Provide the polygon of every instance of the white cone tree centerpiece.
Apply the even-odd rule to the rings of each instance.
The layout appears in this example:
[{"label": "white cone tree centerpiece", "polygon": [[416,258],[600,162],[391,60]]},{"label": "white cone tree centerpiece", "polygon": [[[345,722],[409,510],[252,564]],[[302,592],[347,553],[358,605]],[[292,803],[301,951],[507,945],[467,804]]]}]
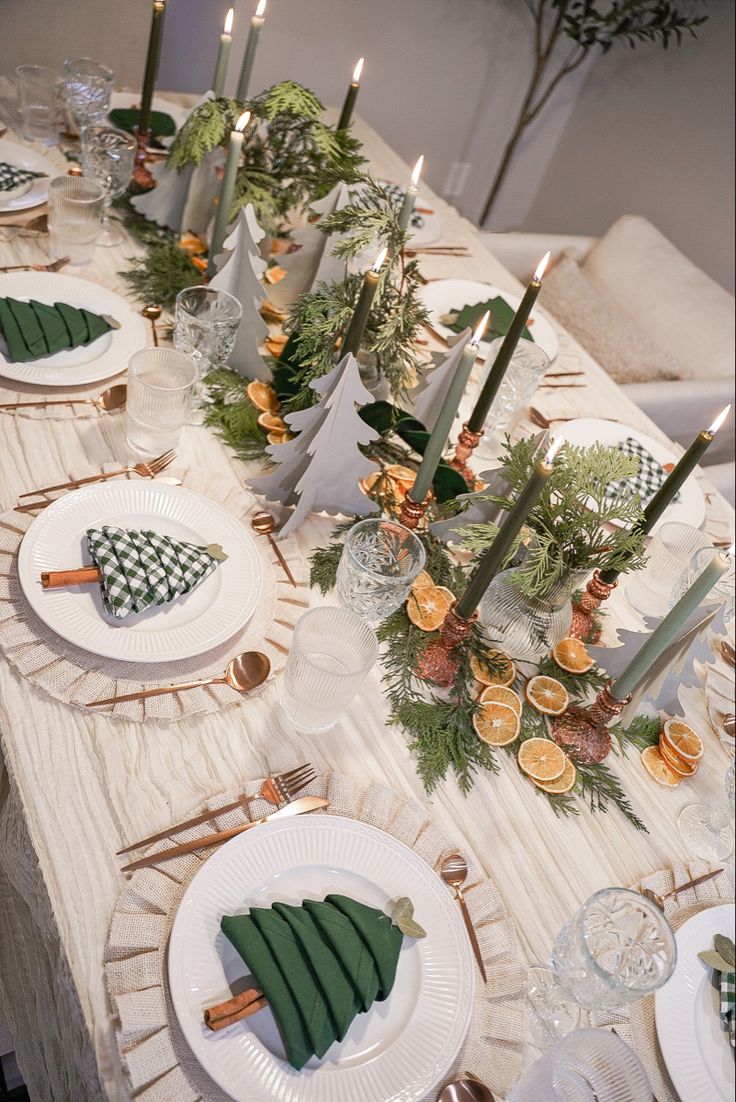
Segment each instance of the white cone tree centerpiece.
[{"label": "white cone tree centerpiece", "polygon": [[260,255],[259,242],[265,237],[265,233],[258,224],[253,206],[249,204],[239,212],[233,229],[224,242],[225,253],[215,257],[216,273],[210,282],[210,287],[231,293],[241,303],[243,311],[234,347],[228,361],[230,367],[241,375],[250,379],[270,380],[271,374],[263,359],[259,349],[268,334],[268,328],[260,313],[260,304],[267,296],[261,280],[267,265]]},{"label": "white cone tree centerpiece", "polygon": [[430,370],[426,371],[421,381],[411,394],[413,415],[420,421],[429,432],[433,431],[464,350],[472,333],[471,328],[466,328],[460,335],[451,350],[437,366]]}]

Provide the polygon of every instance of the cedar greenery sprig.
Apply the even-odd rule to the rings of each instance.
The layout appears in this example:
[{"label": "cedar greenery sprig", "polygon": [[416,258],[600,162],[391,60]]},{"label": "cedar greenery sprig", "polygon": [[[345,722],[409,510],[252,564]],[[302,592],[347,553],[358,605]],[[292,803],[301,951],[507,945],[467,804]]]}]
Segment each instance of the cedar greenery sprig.
[{"label": "cedar greenery sprig", "polygon": [[258,423],[259,412],[246,395],[247,380],[226,367],[218,367],[208,373],[204,380],[208,390],[208,402],[204,406],[205,424],[213,428],[223,441],[230,446],[238,457],[246,461],[266,458],[267,433]]}]

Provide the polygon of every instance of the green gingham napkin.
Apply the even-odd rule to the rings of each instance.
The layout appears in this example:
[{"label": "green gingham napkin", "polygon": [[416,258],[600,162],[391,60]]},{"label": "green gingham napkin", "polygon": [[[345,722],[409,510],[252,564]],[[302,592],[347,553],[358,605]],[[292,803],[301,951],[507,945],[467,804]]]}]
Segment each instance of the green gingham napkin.
[{"label": "green gingham napkin", "polygon": [[703,951],[698,954],[699,959],[718,974],[720,998],[720,1014],[723,1028],[728,1034],[731,1047],[736,1049],[736,949],[732,940],[724,935],[715,935],[713,949]]},{"label": "green gingham napkin", "polygon": [[102,572],[101,590],[104,609],[119,620],[132,613],[138,613],[154,605],[163,605],[192,591],[227,557],[218,545],[203,546],[186,543],[149,531],[126,530],[106,526],[87,531],[88,548],[94,565]]},{"label": "green gingham napkin", "polygon": [[720,977],[720,1014],[724,1024],[724,1029],[728,1030],[731,1047],[736,1049],[736,972],[721,972]]},{"label": "green gingham napkin", "polygon": [[[605,491],[605,497],[614,498],[626,492],[632,495],[639,494],[642,503],[645,507],[667,478],[667,473],[660,464],[647,449],[634,439],[630,437],[618,445],[618,451],[627,456],[633,456],[639,460],[639,469],[635,475],[609,483]],[[678,501],[680,496],[679,492],[672,501]]]},{"label": "green gingham napkin", "polygon": [[36,172],[17,167],[5,162],[0,161],[0,192],[9,191],[13,190],[35,179],[45,176],[44,173]]}]

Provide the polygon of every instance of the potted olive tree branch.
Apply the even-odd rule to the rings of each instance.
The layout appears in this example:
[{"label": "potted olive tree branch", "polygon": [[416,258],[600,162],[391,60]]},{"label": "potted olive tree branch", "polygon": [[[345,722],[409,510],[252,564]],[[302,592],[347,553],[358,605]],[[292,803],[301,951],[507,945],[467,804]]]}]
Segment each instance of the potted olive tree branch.
[{"label": "potted olive tree branch", "polygon": [[[685,31],[693,35],[708,18],[707,14],[692,11],[694,0],[523,0],[532,20],[534,53],[533,69],[515,125],[506,145],[488,196],[479,218],[481,227],[492,210],[524,132],[538,117],[561,82],[581,65],[596,48],[606,53],[617,43],[623,43],[634,49],[638,43],[647,42],[666,48],[674,41],[679,45]],[[569,40],[569,49],[562,57],[559,47]]]}]

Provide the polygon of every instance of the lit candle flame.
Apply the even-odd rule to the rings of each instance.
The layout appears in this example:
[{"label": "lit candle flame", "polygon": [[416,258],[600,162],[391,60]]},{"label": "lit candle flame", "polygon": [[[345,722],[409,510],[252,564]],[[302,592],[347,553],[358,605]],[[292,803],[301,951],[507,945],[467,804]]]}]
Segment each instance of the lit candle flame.
[{"label": "lit candle flame", "polygon": [[543,462],[545,466],[550,466],[552,465],[557,453],[564,443],[564,438],[560,437],[552,442],[546,454]]},{"label": "lit candle flame", "polygon": [[490,318],[490,310],[488,310],[481,319],[477,326],[475,331],[471,340],[471,344],[477,346],[480,342],[487,328]]},{"label": "lit candle flame", "polygon": [[234,17],[234,9],[231,7],[228,11],[225,19],[224,26],[224,34],[230,34],[232,30]]},{"label": "lit candle flame", "polygon": [[388,251],[388,247],[384,247],[377,257],[372,269],[374,273],[378,273],[382,267],[386,258]]},{"label": "lit candle flame", "polygon": [[548,251],[540,262],[534,274],[533,278],[535,282],[540,282],[544,274],[551,255],[550,251]]},{"label": "lit candle flame", "polygon": [[353,72],[352,83],[359,84],[364,66],[365,58],[361,57],[358,61]]},{"label": "lit candle flame", "polygon": [[255,18],[263,18],[265,14],[267,5],[267,0],[259,0],[255,13]]},{"label": "lit candle flame", "polygon": [[412,172],[410,182],[412,187],[416,188],[420,178],[424,161],[424,155],[421,155],[417,161]]},{"label": "lit candle flame", "polygon": [[716,433],[720,429],[727,417],[731,409],[731,404],[729,404],[716,418],[713,423],[707,431],[712,435]]},{"label": "lit candle flame", "polygon": [[235,125],[235,131],[240,132],[244,131],[250,119],[251,115],[251,111],[245,111],[238,119]]}]

